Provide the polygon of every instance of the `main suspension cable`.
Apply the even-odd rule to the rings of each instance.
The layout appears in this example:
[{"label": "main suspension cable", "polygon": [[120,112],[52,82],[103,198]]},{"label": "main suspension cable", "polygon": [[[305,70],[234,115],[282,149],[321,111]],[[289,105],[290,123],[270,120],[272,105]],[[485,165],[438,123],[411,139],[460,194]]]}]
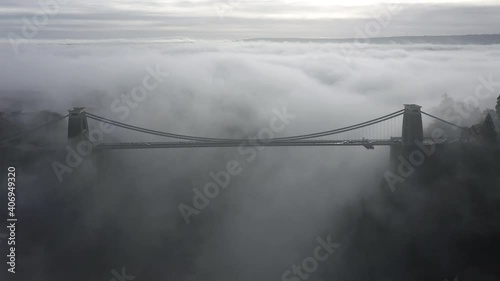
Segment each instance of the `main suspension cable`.
[{"label": "main suspension cable", "polygon": [[[229,139],[215,138],[199,137],[175,134],[168,133],[134,126],[109,119],[89,113],[86,114],[88,118],[124,128],[140,132],[159,136],[172,138],[185,140],[198,141],[220,142],[229,141],[243,141],[248,139]],[[362,128],[388,120],[402,115],[404,110],[401,110],[375,119],[350,126],[328,131],[310,134],[286,137],[267,139],[267,141],[291,141],[308,139],[337,134],[353,130]]]}]

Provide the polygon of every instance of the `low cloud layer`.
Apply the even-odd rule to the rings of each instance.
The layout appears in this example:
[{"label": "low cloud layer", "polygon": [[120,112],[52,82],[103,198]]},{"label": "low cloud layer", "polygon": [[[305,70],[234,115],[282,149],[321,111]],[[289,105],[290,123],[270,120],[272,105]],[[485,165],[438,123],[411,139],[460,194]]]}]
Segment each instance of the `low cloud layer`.
[{"label": "low cloud layer", "polygon": [[[2,97],[33,99],[48,103],[45,107],[61,112],[72,106],[85,106],[109,111],[114,99],[129,93],[136,85],[141,85],[148,68],[158,68],[170,74],[133,113],[150,122],[148,115],[151,109],[168,112],[173,109],[183,122],[179,126],[173,125],[172,130],[186,131],[185,126],[189,126],[192,133],[206,132],[207,125],[225,124],[230,121],[224,118],[225,111],[247,108],[247,117],[269,114],[273,108],[285,105],[301,117],[288,129],[293,132],[332,128],[346,123],[343,117],[355,109],[357,121],[401,109],[404,103],[414,103],[422,105],[426,109],[437,104],[445,93],[460,101],[473,94],[482,77],[492,77],[495,82],[500,75],[492,62],[500,59],[500,53],[495,46],[387,45],[363,45],[358,49],[352,44],[275,43],[263,42],[200,42],[175,44],[90,46],[83,45],[65,46],[44,45],[38,46],[25,45],[26,51],[19,55],[11,55],[9,46],[2,46],[4,67],[1,71]],[[209,113],[215,120],[213,124],[198,121]],[[495,97],[491,96],[484,104],[491,104]]]}]

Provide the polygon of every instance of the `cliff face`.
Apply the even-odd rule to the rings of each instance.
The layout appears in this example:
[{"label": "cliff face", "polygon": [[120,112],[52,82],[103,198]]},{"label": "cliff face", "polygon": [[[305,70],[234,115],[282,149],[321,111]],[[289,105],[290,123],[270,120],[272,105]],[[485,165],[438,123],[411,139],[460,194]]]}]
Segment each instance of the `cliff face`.
[{"label": "cliff face", "polygon": [[[382,181],[380,194],[371,199],[363,215],[359,220],[344,256],[343,267],[330,276],[338,280],[453,280],[456,276],[460,280],[500,280],[500,254],[500,175],[500,150],[498,146],[473,145],[463,145],[458,144],[440,147],[431,155],[427,157],[421,166],[414,166],[414,172],[402,182],[398,182],[395,189],[391,189],[386,179]],[[397,170],[393,165],[394,175],[401,176]]]}]

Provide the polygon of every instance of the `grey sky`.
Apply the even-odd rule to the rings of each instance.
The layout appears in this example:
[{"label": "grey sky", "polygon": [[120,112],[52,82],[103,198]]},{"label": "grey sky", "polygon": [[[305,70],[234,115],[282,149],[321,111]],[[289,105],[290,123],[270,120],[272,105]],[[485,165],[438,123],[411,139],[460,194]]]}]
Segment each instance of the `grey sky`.
[{"label": "grey sky", "polygon": [[[189,38],[196,39],[239,39],[261,37],[325,37],[336,38],[355,37],[355,28],[364,28],[368,22],[387,11],[389,4],[376,0],[347,1],[297,0],[250,1],[246,0],[222,0],[218,1],[202,0],[181,1],[177,0],[107,1],[88,0],[90,1],[66,0],[68,4],[61,4],[58,11],[53,13],[45,24],[41,24],[37,33],[31,40],[63,39],[78,40],[125,39],[131,40],[148,38],[155,39]],[[380,31],[379,36],[419,35],[445,35],[468,34],[499,33],[498,16],[500,12],[500,1],[411,1],[404,1],[399,12],[393,14],[390,23]],[[10,31],[24,38],[22,31],[26,24],[23,19],[33,22],[33,14],[43,13],[42,3],[54,3],[56,0],[23,0],[3,0],[0,5],[0,38],[6,38]]]}]

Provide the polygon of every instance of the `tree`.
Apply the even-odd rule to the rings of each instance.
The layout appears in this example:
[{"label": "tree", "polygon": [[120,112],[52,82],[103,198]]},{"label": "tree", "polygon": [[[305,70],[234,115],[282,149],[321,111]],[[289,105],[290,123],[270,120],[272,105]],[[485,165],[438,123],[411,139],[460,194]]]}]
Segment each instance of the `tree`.
[{"label": "tree", "polygon": [[484,129],[483,136],[487,142],[495,143],[497,138],[497,134],[493,120],[490,114],[488,113],[484,121],[483,126],[483,131]]},{"label": "tree", "polygon": [[500,94],[499,97],[497,99],[496,110],[498,120],[500,121]]}]

